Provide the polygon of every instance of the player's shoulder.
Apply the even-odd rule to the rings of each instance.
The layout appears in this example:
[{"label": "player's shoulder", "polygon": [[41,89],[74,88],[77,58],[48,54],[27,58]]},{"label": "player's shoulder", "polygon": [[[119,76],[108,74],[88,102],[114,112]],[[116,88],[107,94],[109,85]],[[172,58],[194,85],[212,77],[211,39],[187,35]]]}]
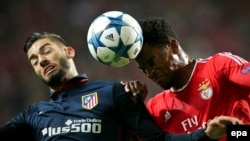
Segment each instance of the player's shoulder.
[{"label": "player's shoulder", "polygon": [[54,108],[54,104],[52,104],[51,100],[47,100],[49,101],[41,101],[34,103],[30,105],[26,108],[26,112],[29,114],[35,114],[37,113],[38,115],[39,111],[43,111],[47,109],[52,109]]},{"label": "player's shoulder", "polygon": [[234,54],[233,54],[230,52],[221,52],[223,53],[218,53],[216,56],[219,58],[224,59],[226,62],[226,60],[231,61],[235,63],[240,65],[246,63],[248,63],[248,61],[242,57],[238,55]]},{"label": "player's shoulder", "polygon": [[211,65],[219,67],[220,66],[222,67],[235,64],[236,65],[241,65],[245,63],[248,63],[248,61],[241,57],[230,52],[220,52],[218,53],[217,53],[204,59],[197,59],[198,63],[202,63],[211,64]]},{"label": "player's shoulder", "polygon": [[94,80],[88,80],[88,83],[93,84],[107,85],[112,85],[118,82],[114,80],[105,80],[99,79],[101,80],[92,79]]},{"label": "player's shoulder", "polygon": [[45,109],[45,106],[43,105],[47,105],[50,103],[45,101],[39,101],[41,102],[37,102],[30,105],[25,109],[15,116],[8,122],[11,123],[26,123],[30,121],[28,120],[33,118],[31,117],[34,117],[40,114],[39,113],[39,112],[44,110],[41,109]]},{"label": "player's shoulder", "polygon": [[211,60],[216,61],[216,62],[221,60],[223,62],[227,61],[231,62],[232,61],[236,63],[240,63],[238,64],[249,62],[247,61],[243,58],[238,55],[234,54],[230,52],[219,52],[221,53],[217,53],[210,57],[208,57],[208,60]]},{"label": "player's shoulder", "polygon": [[113,80],[89,80],[87,84],[87,85],[92,86],[98,87],[99,86],[110,86],[121,85],[121,83],[117,81]]},{"label": "player's shoulder", "polygon": [[113,80],[89,80],[85,85],[84,83],[85,90],[101,90],[110,91],[110,93],[113,92],[111,93],[116,92],[123,92],[124,90],[124,84],[123,86],[120,82]]}]

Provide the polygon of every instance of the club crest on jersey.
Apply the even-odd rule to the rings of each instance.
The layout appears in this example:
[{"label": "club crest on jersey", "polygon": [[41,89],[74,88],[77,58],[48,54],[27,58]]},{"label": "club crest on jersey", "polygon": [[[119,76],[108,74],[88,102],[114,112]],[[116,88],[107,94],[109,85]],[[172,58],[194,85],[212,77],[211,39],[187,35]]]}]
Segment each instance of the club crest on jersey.
[{"label": "club crest on jersey", "polygon": [[98,103],[98,96],[96,91],[95,93],[93,93],[86,95],[82,96],[82,107],[86,109],[91,109],[95,107]]},{"label": "club crest on jersey", "polygon": [[213,91],[211,87],[210,86],[210,81],[207,79],[206,79],[200,84],[199,85],[198,91],[200,92],[201,98],[206,100],[211,98],[213,94]]}]

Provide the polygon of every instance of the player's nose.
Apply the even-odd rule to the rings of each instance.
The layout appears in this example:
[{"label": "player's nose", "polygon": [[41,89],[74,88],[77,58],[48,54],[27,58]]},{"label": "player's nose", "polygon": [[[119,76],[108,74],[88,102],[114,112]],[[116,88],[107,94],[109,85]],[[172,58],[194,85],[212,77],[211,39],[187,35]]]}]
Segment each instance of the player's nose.
[{"label": "player's nose", "polygon": [[49,64],[49,61],[46,57],[40,56],[39,59],[40,66],[44,67]]}]

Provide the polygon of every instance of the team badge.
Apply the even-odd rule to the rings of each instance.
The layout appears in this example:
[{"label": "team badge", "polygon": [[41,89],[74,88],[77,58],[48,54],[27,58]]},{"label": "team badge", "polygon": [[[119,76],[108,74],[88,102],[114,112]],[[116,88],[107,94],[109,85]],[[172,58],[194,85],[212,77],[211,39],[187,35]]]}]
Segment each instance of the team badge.
[{"label": "team badge", "polygon": [[210,86],[210,81],[207,79],[203,81],[199,86],[198,91],[199,91],[202,98],[203,99],[205,99],[206,100],[211,98],[213,94],[213,91],[211,87]]},{"label": "team badge", "polygon": [[96,92],[95,93],[87,94],[89,95],[82,96],[82,107],[86,109],[91,109],[95,107],[98,103],[98,96]]}]

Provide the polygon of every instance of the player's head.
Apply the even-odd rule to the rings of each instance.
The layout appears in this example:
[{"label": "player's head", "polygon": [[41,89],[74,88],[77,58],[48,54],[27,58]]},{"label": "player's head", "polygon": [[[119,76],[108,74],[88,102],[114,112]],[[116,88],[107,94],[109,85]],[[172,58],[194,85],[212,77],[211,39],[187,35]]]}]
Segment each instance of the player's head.
[{"label": "player's head", "polygon": [[44,32],[36,32],[27,37],[24,47],[24,51],[27,55],[28,59],[39,78],[48,85],[52,89],[56,89],[60,87],[65,82],[73,76],[71,75],[76,75],[76,72],[73,60],[75,53],[74,49],[72,47],[68,46],[64,39],[60,36],[56,34],[52,33]]},{"label": "player's head", "polygon": [[143,44],[148,44],[153,46],[154,45],[160,45],[158,44],[164,45],[168,44],[170,41],[170,39],[176,39],[177,41],[177,36],[172,27],[164,18],[158,17],[147,17],[149,18],[139,20],[139,25],[140,23],[143,32],[143,36],[144,40],[143,39]]},{"label": "player's head", "polygon": [[173,82],[174,76],[176,71],[188,63],[187,56],[181,48],[177,39],[177,36],[169,23],[165,19],[158,17],[150,17],[145,19],[139,20],[143,33],[143,39],[144,37],[143,45],[142,49],[139,54],[135,59],[138,66],[147,76],[162,87],[162,88],[167,89],[171,87]]}]

